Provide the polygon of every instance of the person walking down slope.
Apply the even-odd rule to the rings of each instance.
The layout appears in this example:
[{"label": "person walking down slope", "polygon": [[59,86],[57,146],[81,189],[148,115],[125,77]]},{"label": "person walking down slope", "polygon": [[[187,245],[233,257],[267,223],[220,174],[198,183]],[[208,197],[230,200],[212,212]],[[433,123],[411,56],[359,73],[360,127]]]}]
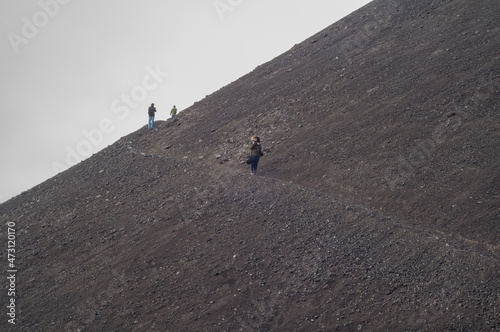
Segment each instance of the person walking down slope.
[{"label": "person walking down slope", "polygon": [[152,103],[148,110],[149,119],[148,123],[148,127],[150,130],[153,129],[154,124],[154,120],[156,109],[154,105],[154,103]]},{"label": "person walking down slope", "polygon": [[177,112],[177,109],[175,105],[174,105],[170,113],[172,118],[176,116]]},{"label": "person walking down slope", "polygon": [[249,153],[251,160],[251,174],[254,175],[257,173],[257,169],[260,158],[263,155],[262,150],[260,139],[258,136],[253,136],[249,145]]}]

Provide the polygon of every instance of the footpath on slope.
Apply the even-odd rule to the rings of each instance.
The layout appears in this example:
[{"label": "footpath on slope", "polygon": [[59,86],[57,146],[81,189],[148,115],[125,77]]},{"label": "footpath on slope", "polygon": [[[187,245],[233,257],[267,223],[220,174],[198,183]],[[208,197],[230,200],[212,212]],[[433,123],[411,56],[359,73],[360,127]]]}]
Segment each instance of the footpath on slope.
[{"label": "footpath on slope", "polygon": [[[222,163],[215,157],[202,157],[196,148],[191,151],[149,147],[148,135],[144,141],[130,142],[129,152],[144,156],[158,158],[166,164],[170,162],[183,165],[185,174],[188,187],[193,186],[195,194],[188,197],[197,201],[189,203],[196,211],[184,214],[187,222],[197,224],[197,232],[210,238],[216,264],[223,267],[214,272],[214,276],[231,276],[238,284],[250,276],[271,287],[286,287],[286,298],[263,294],[261,290],[250,287],[247,296],[251,298],[263,298],[279,307],[292,309],[294,301],[305,301],[304,306],[318,309],[314,301],[332,301],[331,306],[356,310],[362,308],[380,322],[386,321],[395,307],[402,309],[400,319],[407,320],[408,312],[418,312],[426,307],[435,308],[434,319],[446,321],[453,317],[468,317],[472,312],[483,313],[484,317],[471,318],[462,326],[475,326],[493,320],[499,290],[496,281],[500,265],[498,257],[493,250],[448,236],[385,214],[363,205],[343,200],[310,187],[268,176],[265,157],[261,161],[258,176],[250,176],[247,164]],[[221,309],[234,304],[228,302],[221,305]],[[270,272],[282,271],[271,277]],[[296,315],[304,315],[297,308]],[[234,257],[229,263],[227,256]],[[305,297],[301,292],[312,295]]]},{"label": "footpath on slope", "polygon": [[[437,231],[428,229],[422,226],[392,216],[386,215],[379,211],[354,202],[345,201],[322,191],[290,181],[285,181],[272,177],[266,176],[265,165],[265,158],[262,159],[259,174],[255,176],[250,175],[248,171],[249,167],[245,164],[240,164],[238,168],[226,164],[215,162],[207,163],[207,161],[191,157],[185,156],[183,162],[188,161],[198,168],[210,167],[210,173],[218,172],[218,178],[220,179],[225,176],[237,177],[243,181],[227,181],[240,188],[248,184],[248,182],[265,182],[266,177],[279,183],[286,184],[300,191],[306,190],[317,196],[322,196],[339,205],[343,209],[355,212],[361,212],[374,218],[385,222],[389,222],[396,226],[409,231],[421,237],[435,241],[453,249],[487,258],[498,263],[500,260],[500,247],[481,243],[458,236],[451,237],[447,234]],[[149,155],[161,158],[171,158],[180,162],[182,161],[165,154],[161,154],[147,149],[138,145],[137,142],[129,141],[127,144],[131,153],[145,156]]]}]

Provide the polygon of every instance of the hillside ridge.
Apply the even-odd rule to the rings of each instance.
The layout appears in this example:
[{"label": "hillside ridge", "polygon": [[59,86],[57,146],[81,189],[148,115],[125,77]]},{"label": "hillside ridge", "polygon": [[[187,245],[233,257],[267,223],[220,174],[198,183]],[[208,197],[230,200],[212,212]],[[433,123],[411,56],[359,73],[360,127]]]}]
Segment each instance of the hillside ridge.
[{"label": "hillside ridge", "polygon": [[[496,0],[376,0],[184,110],[173,119],[157,122],[154,129],[141,128],[64,172],[0,205],[0,224],[16,227],[0,233],[0,238],[16,237],[16,296],[0,293],[0,304],[15,299],[16,326],[0,324],[1,331],[356,331],[495,331],[500,329],[500,269],[498,241],[500,234],[500,74],[500,2]],[[260,135],[264,150],[257,176],[250,176],[245,160],[249,137]],[[0,259],[7,263],[7,251],[0,250]]]}]

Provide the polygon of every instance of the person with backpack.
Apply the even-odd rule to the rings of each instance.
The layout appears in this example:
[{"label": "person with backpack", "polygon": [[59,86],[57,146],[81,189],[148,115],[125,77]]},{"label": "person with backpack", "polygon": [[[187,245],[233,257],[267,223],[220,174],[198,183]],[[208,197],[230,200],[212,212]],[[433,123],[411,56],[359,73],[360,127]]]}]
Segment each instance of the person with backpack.
[{"label": "person with backpack", "polygon": [[150,130],[153,129],[154,124],[154,120],[156,109],[154,105],[154,103],[152,103],[148,110],[149,119],[148,123],[148,127]]},{"label": "person with backpack", "polygon": [[263,156],[261,142],[260,143],[260,138],[258,136],[254,135],[251,139],[249,146],[249,157],[251,161],[250,165],[251,167],[251,174],[256,176],[258,164],[261,156]]}]

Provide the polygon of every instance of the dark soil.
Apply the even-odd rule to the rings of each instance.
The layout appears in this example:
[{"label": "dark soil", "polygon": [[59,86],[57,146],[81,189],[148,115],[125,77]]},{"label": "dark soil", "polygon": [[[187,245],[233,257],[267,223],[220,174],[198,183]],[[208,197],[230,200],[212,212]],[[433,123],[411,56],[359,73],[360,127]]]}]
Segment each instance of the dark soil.
[{"label": "dark soil", "polygon": [[[5,331],[500,331],[500,156],[500,50],[500,2],[496,0],[390,0],[373,2],[231,84],[209,96],[149,132],[146,126],[65,172],[1,205],[2,242],[1,261],[7,265],[6,223],[16,223],[16,325],[8,324],[6,314],[0,326]],[[244,162],[248,140],[253,133],[261,136],[264,148],[257,176],[252,176]],[[9,301],[6,290],[0,296],[4,309]]]}]

